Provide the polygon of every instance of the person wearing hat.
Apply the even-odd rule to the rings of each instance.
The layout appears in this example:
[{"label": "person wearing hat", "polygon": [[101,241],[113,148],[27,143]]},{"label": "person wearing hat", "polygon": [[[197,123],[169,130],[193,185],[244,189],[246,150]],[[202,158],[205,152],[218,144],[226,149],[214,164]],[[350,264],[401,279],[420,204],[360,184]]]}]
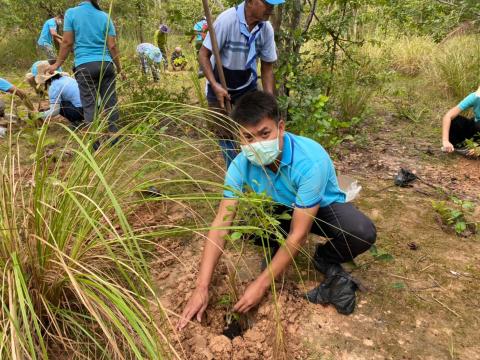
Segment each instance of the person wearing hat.
[{"label": "person wearing hat", "polygon": [[[22,100],[29,110],[33,110],[34,108],[28,97],[26,93],[18,88],[12,84],[7,80],[3,78],[0,78],[0,92],[12,94],[17,96]],[[4,102],[0,100],[0,117],[4,117],[5,115],[5,109],[6,107]]]},{"label": "person wearing hat", "polygon": [[61,26],[63,19],[63,14],[60,14],[50,19],[45,22],[37,42],[37,46],[41,53],[49,59],[56,59],[56,53],[54,43],[61,44],[63,38],[58,33],[58,27]]},{"label": "person wearing hat", "polygon": [[[476,139],[480,141],[480,88],[475,92],[471,93],[456,106],[450,109],[443,117],[442,134],[442,150],[445,152],[450,153],[457,149],[463,148],[466,140],[472,139]],[[473,110],[474,117],[470,119],[460,114],[469,109]]]},{"label": "person wearing hat", "polygon": [[[268,19],[273,14],[274,6],[283,4],[285,0],[247,0],[237,6],[229,9],[220,14],[214,24],[219,49],[226,81],[227,90],[222,87],[214,57],[212,55],[212,41],[208,33],[199,52],[199,62],[207,79],[207,97],[209,108],[224,111],[226,99],[233,104],[246,93],[257,90],[257,59],[261,61],[261,75],[263,90],[273,95],[275,89],[273,69],[273,64],[277,59],[277,55],[273,28]],[[232,132],[227,124],[217,124],[212,129],[220,141],[227,167],[236,155],[237,151]]]},{"label": "person wearing hat", "polygon": [[180,46],[177,46],[172,54],[171,59],[172,68],[174,71],[177,70],[184,70],[187,64],[187,61],[185,55],[184,56]]},{"label": "person wearing hat", "polygon": [[48,111],[40,112],[39,116],[43,119],[60,115],[67,119],[75,128],[81,125],[84,119],[79,87],[77,81],[69,76],[67,73],[63,73],[56,71],[52,73],[49,72],[50,64],[46,61],[36,62],[36,71],[37,75],[34,78],[38,88],[43,86],[48,92],[50,107]]},{"label": "person wearing hat", "polygon": [[168,66],[167,44],[168,38],[168,36],[169,32],[170,34],[170,29],[167,25],[163,24],[160,24],[159,28],[154,34],[154,44],[157,45],[161,52],[163,56],[165,61],[164,64],[166,70]]},{"label": "person wearing hat", "polygon": [[[78,6],[68,9],[65,14],[64,32],[60,52],[54,65],[51,65],[49,70],[52,74],[65,62],[73,47],[74,57],[74,70],[79,89],[84,115],[84,119],[87,124],[91,124],[99,116],[99,110],[105,114],[109,124],[108,129],[112,134],[118,131],[117,125],[119,118],[118,104],[116,90],[116,82],[117,76],[122,70],[119,52],[116,41],[116,33],[114,25],[109,15],[101,10],[97,0],[82,1]],[[94,145],[94,151],[101,144],[97,141]]]},{"label": "person wearing hat", "polygon": [[155,82],[159,80],[159,74],[158,65],[162,62],[163,58],[161,50],[157,47],[152,44],[148,43],[142,43],[137,46],[136,51],[140,59],[141,64],[143,73],[146,75],[150,69]]}]

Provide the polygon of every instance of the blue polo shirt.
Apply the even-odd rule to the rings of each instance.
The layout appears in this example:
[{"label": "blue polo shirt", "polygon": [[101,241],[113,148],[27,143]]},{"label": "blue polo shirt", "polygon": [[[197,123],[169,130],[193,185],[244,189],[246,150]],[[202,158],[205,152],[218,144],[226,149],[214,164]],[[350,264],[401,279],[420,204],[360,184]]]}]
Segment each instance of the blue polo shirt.
[{"label": "blue polo shirt", "polygon": [[65,14],[64,32],[73,32],[75,40],[74,44],[75,64],[76,67],[85,63],[102,61],[111,62],[112,60],[110,52],[107,46],[107,36],[116,36],[115,28],[108,14],[95,8],[90,1],[86,1],[79,4],[77,7],[68,9]]},{"label": "blue polo shirt", "polygon": [[0,91],[3,92],[7,92],[14,86],[11,83],[6,80],[2,78],[0,78]]},{"label": "blue polo shirt", "polygon": [[48,90],[50,104],[61,104],[62,101],[66,101],[70,102],[77,108],[81,108],[82,106],[78,84],[76,80],[68,76],[63,76],[58,79],[53,80]]},{"label": "blue polo shirt", "polygon": [[224,198],[236,198],[248,188],[257,193],[266,193],[276,202],[289,207],[310,208],[318,205],[325,207],[335,202],[344,203],[347,196],[340,190],[333,163],[328,154],[320,144],[311,139],[285,132],[284,139],[284,144],[280,166],[276,174],[267,167],[263,167],[253,164],[241,153],[235,158],[229,167],[226,176]]},{"label": "blue polo shirt", "polygon": [[476,122],[480,122],[480,96],[477,95],[477,93],[472,93],[469,95],[457,105],[463,111],[467,110],[468,109],[473,108],[474,113]]},{"label": "blue polo shirt", "polygon": [[53,46],[53,38],[50,32],[51,29],[57,30],[57,26],[56,22],[54,18],[51,18],[44,23],[40,36],[37,43],[41,46],[50,45],[48,46]]},{"label": "blue polo shirt", "polygon": [[[274,31],[270,22],[261,22],[254,27],[249,33],[249,40],[241,30],[241,26],[247,26],[244,11],[245,3],[242,3],[237,7],[230,8],[219,15],[213,26],[215,30],[219,49],[228,90],[233,92],[237,91],[241,92],[253,86],[255,87],[257,78],[256,71],[256,61],[259,57],[262,61],[269,62],[275,62],[277,59],[277,55],[274,37]],[[249,41],[254,42],[256,59],[252,66],[247,67],[250,51],[252,44],[249,45]],[[203,42],[203,46],[212,51],[212,44],[209,32]],[[216,79],[219,81],[218,73],[215,68],[215,60],[212,54],[211,61],[214,70]],[[216,98],[210,86],[208,86],[208,94],[211,99],[217,99]]]}]

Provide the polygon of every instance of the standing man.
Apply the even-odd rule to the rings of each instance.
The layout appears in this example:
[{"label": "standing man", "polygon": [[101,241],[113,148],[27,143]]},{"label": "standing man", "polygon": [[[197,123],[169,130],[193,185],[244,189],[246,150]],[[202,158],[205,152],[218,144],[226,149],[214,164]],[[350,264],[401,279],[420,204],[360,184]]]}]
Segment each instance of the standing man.
[{"label": "standing man", "polygon": [[[234,104],[241,96],[257,89],[257,57],[261,62],[261,74],[263,90],[273,95],[275,86],[273,70],[273,64],[277,59],[273,28],[268,19],[273,13],[275,5],[283,4],[285,0],[246,0],[243,3],[220,14],[214,24],[219,49],[228,90],[224,89],[220,83],[217,66],[212,55],[212,45],[210,34],[207,35],[199,52],[199,62],[207,79],[207,100],[211,109],[219,109],[224,112],[226,99],[230,100]],[[237,153],[231,130],[227,124],[221,124],[216,123],[213,130],[219,138],[227,166],[235,157]]]},{"label": "standing man", "polygon": [[170,33],[170,29],[167,25],[163,24],[159,25],[159,29],[155,32],[154,37],[154,43],[160,50],[164,58],[164,64],[165,70],[167,69],[168,65],[167,44],[168,40],[168,34]]},{"label": "standing man", "polygon": [[63,38],[58,33],[58,27],[62,25],[64,14],[60,14],[55,17],[48,20],[44,23],[40,36],[37,42],[38,49],[42,52],[43,56],[42,57],[46,56],[48,60],[56,60],[56,53],[54,43],[55,42],[60,46]]}]

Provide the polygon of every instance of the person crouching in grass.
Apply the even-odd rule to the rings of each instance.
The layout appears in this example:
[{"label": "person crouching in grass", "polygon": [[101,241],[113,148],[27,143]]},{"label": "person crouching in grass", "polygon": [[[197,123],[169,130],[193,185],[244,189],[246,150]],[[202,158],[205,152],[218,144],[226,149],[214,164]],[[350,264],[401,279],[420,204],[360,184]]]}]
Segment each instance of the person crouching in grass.
[{"label": "person crouching in grass", "polygon": [[[443,118],[442,135],[442,150],[445,152],[450,153],[457,149],[462,149],[465,145],[465,141],[471,139],[480,141],[480,88],[475,92],[471,93],[456,106],[450,109]],[[470,119],[459,114],[469,109],[473,109],[474,117]],[[473,155],[473,152],[467,152],[468,155]]]},{"label": "person crouching in grass", "polygon": [[[242,192],[247,188],[256,193],[266,193],[278,205],[275,212],[291,214],[291,220],[280,220],[280,227],[287,236],[283,246],[274,238],[262,242],[272,256],[270,263],[248,287],[234,307],[235,312],[246,313],[257,305],[265,295],[274,280],[286,270],[305,243],[309,232],[330,239],[323,245],[318,245],[313,256],[313,266],[325,276],[325,281],[317,288],[308,293],[307,298],[313,302],[317,302],[315,296],[322,288],[331,292],[337,291],[329,286],[340,276],[346,286],[355,289],[352,278],[343,270],[341,263],[351,261],[358,255],[368,250],[376,240],[376,229],[372,221],[350,203],[345,202],[346,196],[339,187],[333,162],[320,144],[311,139],[295,135],[285,130],[285,121],[281,119],[277,102],[272,95],[259,91],[245,94],[237,104],[231,116],[239,127],[238,134],[242,151],[229,166],[225,180],[226,189],[205,244],[196,287],[185,308],[178,324],[180,330],[194,317],[199,321],[208,305],[209,287],[213,273],[224,248],[227,229],[233,222]],[[349,299],[354,305],[355,295],[354,290]]]},{"label": "person crouching in grass", "polygon": [[53,74],[49,72],[49,65],[48,61],[36,63],[36,68],[37,74],[34,79],[38,87],[44,86],[48,94],[50,104],[50,108],[46,111],[39,113],[39,118],[44,119],[60,115],[67,119],[71,124],[73,128],[79,127],[84,122],[84,113],[81,101],[79,87],[77,81],[66,74],[68,73],[61,73],[56,70]]}]

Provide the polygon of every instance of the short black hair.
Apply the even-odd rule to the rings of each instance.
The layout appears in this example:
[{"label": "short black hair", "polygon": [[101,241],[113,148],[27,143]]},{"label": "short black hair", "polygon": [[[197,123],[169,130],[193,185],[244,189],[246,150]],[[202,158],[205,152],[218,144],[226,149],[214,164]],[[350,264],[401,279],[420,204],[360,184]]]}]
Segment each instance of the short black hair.
[{"label": "short black hair", "polygon": [[255,91],[246,94],[240,98],[234,108],[231,116],[236,123],[240,125],[256,125],[265,118],[269,118],[273,120],[277,123],[280,121],[280,113],[277,102],[274,96],[268,93],[261,91]]}]

